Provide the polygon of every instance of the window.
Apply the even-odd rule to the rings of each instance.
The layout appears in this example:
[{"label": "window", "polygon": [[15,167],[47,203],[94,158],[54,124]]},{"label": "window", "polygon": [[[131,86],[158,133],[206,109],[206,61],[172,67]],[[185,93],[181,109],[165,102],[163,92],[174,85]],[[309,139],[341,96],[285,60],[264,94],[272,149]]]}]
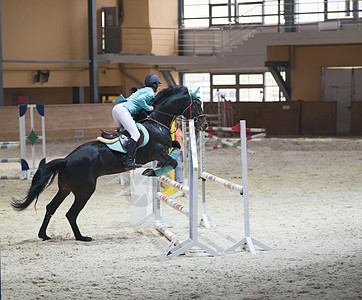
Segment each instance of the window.
[{"label": "window", "polygon": [[263,73],[259,73],[257,74],[240,74],[239,77],[239,101],[253,101],[260,102],[264,100],[263,96],[264,82],[264,78]]},{"label": "window", "polygon": [[203,0],[184,0],[184,26],[187,28],[208,27],[209,25],[209,5]]},{"label": "window", "polygon": [[188,88],[192,90],[196,90],[199,86],[200,87],[200,91],[198,95],[199,95],[201,100],[204,102],[210,102],[210,74],[208,73],[187,73],[185,74],[184,75],[184,85],[188,87]]},{"label": "window", "polygon": [[295,10],[297,13],[296,18],[297,23],[305,23],[316,22],[320,22],[324,21],[324,2],[319,1],[307,0],[302,0],[304,1],[300,1]]},{"label": "window", "polygon": [[262,87],[260,88],[241,88],[239,91],[240,102],[262,102],[263,100],[263,89]]},{"label": "window", "polygon": [[279,0],[236,0],[231,1],[225,0],[184,0],[184,23],[185,27],[202,27],[228,25],[249,24],[282,25],[289,26],[299,24],[322,22],[333,19],[346,19],[357,20],[362,17],[362,0],[298,0],[290,1],[290,6],[288,8],[288,2]]},{"label": "window", "polygon": [[225,88],[221,88],[223,89],[213,89],[213,100],[216,101],[222,101],[224,100],[236,102],[236,89],[234,88],[229,88],[231,89]]},{"label": "window", "polygon": [[213,75],[212,77],[212,81],[213,85],[235,85],[236,81],[236,77],[233,73],[232,75]]},{"label": "window", "polygon": [[259,1],[244,1],[241,3],[239,3],[238,8],[238,23],[245,24],[250,24],[263,23],[263,2]]},{"label": "window", "polygon": [[239,77],[239,83],[242,84],[263,84],[263,74],[240,74]]},{"label": "window", "polygon": [[211,12],[210,26],[215,25],[220,25],[227,24],[229,23],[228,14],[228,6],[226,5],[212,5],[210,6]]},{"label": "window", "polygon": [[[270,72],[263,73],[254,73],[242,74],[238,73],[230,74],[191,73],[184,74],[184,85],[193,90],[200,86],[200,94],[201,100],[206,102],[222,100],[224,99],[230,101],[247,101],[260,102],[285,101],[285,99],[282,95],[278,86]],[[285,74],[284,72],[280,75],[285,79]]]},{"label": "window", "polygon": [[[287,100],[285,98],[280,91],[279,87],[275,81],[271,73],[270,72],[266,72],[264,76],[265,76],[264,96],[264,101],[283,101]],[[282,72],[282,77],[285,81],[285,72]]]}]

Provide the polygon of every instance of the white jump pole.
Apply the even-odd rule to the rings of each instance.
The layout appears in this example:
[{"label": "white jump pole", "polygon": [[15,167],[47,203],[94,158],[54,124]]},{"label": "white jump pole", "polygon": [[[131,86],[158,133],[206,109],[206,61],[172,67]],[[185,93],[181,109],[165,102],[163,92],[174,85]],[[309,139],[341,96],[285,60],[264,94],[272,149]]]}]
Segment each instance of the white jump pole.
[{"label": "white jump pole", "polygon": [[[237,132],[232,128],[234,127],[214,127],[210,126],[205,130],[212,131],[216,131],[233,132]],[[264,132],[267,130],[263,128],[246,128],[246,132],[255,133],[259,133]]]},{"label": "white jump pole", "polygon": [[188,148],[187,129],[187,122],[185,118],[183,116],[182,121],[182,125],[183,143],[183,180],[185,185],[187,186],[189,185],[188,180],[188,152],[189,146]]},{"label": "white jump pole", "polygon": [[247,164],[247,147],[246,142],[247,138],[246,137],[246,124],[245,120],[241,120],[240,123],[241,147],[242,176],[242,189],[244,212],[244,225],[245,237],[223,252],[230,252],[243,245],[247,245],[251,253],[254,254],[256,253],[255,249],[254,244],[265,250],[271,250],[271,248],[260,242],[251,237],[250,232],[249,207],[248,179]]},{"label": "white jump pole", "polygon": [[198,241],[198,165],[197,152],[195,131],[194,122],[193,120],[189,120],[190,143],[190,149],[189,153],[190,158],[189,181],[190,185],[189,198],[189,239],[180,243],[176,246],[170,248],[170,253],[167,257],[174,257],[184,253],[190,249],[196,247],[201,249],[213,256],[219,255],[213,250],[204,244]]},{"label": "white jump pole", "polygon": [[[212,217],[208,215],[207,216],[206,207],[206,191],[205,180],[201,175],[201,189],[202,187],[201,196],[201,209],[200,224],[207,228],[210,228],[210,221],[217,225],[222,225],[219,221]],[[206,161],[205,140],[205,133],[204,131],[200,131],[200,160],[201,158],[200,168],[201,174],[205,172],[206,165]]]}]

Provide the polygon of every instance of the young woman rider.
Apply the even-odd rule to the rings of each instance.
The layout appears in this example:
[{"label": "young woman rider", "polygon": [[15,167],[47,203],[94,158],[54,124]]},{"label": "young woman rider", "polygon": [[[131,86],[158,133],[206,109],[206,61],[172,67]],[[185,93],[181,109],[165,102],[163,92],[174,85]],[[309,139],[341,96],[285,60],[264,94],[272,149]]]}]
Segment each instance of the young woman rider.
[{"label": "young woman rider", "polygon": [[[124,128],[129,132],[130,136],[127,146],[127,157],[125,163],[125,168],[129,170],[140,166],[135,164],[135,157],[137,144],[140,134],[133,118],[135,116],[143,109],[147,111],[152,111],[154,107],[149,104],[154,99],[155,93],[158,89],[161,82],[159,77],[155,74],[150,74],[146,76],[144,84],[146,85],[142,88],[141,88],[128,97],[126,102],[122,102],[114,106],[112,111],[112,115],[115,121],[119,126],[123,125]],[[123,95],[118,98],[123,98]],[[115,101],[119,102],[117,98]]]}]

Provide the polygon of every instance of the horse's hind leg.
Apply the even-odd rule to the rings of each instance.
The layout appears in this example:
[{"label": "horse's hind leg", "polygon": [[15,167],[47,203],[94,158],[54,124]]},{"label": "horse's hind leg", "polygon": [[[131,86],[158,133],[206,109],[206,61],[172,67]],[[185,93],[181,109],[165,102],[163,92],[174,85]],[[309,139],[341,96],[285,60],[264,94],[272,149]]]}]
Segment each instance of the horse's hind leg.
[{"label": "horse's hind leg", "polygon": [[81,234],[77,224],[76,221],[79,214],[81,210],[82,210],[93,193],[95,189],[95,184],[93,185],[89,183],[90,184],[87,184],[89,187],[86,192],[83,185],[83,190],[80,189],[80,190],[76,192],[72,191],[75,195],[75,199],[73,204],[67,213],[66,216],[70,224],[76,239],[76,240],[85,241],[87,242],[92,240],[92,238],[90,237],[85,237]]},{"label": "horse's hind leg", "polygon": [[52,216],[55,212],[59,206],[68,195],[69,195],[70,191],[65,189],[59,188],[59,190],[55,197],[52,200],[46,207],[46,213],[42,224],[38,234],[38,237],[44,240],[48,240],[51,238],[46,234],[46,230]]}]

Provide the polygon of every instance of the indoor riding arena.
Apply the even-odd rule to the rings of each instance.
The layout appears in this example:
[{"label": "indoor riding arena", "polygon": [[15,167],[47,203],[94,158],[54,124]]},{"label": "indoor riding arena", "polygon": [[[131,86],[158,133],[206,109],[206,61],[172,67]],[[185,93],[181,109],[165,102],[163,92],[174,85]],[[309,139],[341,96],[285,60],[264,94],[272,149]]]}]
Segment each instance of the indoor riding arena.
[{"label": "indoor riding arena", "polygon": [[[0,72],[0,229],[1,299],[362,299],[362,244],[361,240],[362,200],[362,59],[361,53],[362,3],[353,0],[283,1],[93,0],[20,0],[0,1]],[[118,127],[112,113],[114,107],[143,99],[140,94],[150,87],[155,96],[140,116],[132,115],[144,129],[140,148],[136,149],[134,162],[143,166],[129,171],[124,165],[130,156],[129,137],[123,133],[111,140],[99,130],[112,131]],[[147,85],[148,74],[156,74],[157,84]]]}]

